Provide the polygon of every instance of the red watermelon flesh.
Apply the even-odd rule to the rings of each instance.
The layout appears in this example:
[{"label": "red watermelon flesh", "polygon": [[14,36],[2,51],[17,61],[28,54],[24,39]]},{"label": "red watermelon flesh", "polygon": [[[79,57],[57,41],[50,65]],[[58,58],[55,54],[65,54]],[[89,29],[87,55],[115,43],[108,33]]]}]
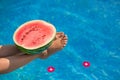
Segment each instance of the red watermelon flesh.
[{"label": "red watermelon flesh", "polygon": [[41,20],[32,20],[34,21],[27,22],[19,27],[16,31],[14,35],[14,40],[17,45],[27,49],[36,49],[41,47],[47,44],[52,41],[55,36],[56,32],[56,31],[55,27],[51,24]]}]

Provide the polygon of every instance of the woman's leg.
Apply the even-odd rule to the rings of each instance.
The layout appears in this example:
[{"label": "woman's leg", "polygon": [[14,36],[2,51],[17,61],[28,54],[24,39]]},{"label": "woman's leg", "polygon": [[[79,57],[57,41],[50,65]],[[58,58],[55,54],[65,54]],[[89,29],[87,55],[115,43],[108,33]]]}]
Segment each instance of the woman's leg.
[{"label": "woman's leg", "polygon": [[35,59],[39,57],[39,55],[37,54],[35,55],[19,55],[9,56],[11,57],[0,58],[0,74],[2,74],[10,72],[26,64]]},{"label": "woman's leg", "polygon": [[[45,58],[54,53],[60,50],[66,45],[67,41],[67,37],[61,33],[61,35],[60,33],[52,44],[47,50],[40,54],[32,55],[26,55],[22,53],[18,53],[22,55],[15,55],[7,57],[1,58],[0,59],[0,72],[1,74],[10,72],[26,64],[35,59],[39,57],[40,58]],[[46,54],[47,55],[42,55],[42,54]]]},{"label": "woman's leg", "polygon": [[18,50],[17,47],[14,45],[6,45],[4,46],[0,45],[0,58],[10,56],[17,54],[21,53],[20,52],[19,48]]}]

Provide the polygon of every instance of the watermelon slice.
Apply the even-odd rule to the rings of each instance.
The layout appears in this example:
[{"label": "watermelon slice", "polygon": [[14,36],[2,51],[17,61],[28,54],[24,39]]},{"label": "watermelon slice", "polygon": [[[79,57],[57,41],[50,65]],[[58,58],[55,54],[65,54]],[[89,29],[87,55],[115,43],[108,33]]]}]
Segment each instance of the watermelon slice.
[{"label": "watermelon slice", "polygon": [[51,24],[45,21],[41,20],[31,20],[33,21],[29,21],[23,24],[19,27],[18,28],[14,33],[13,38],[14,41],[17,47],[23,52],[29,54],[35,54],[40,53],[48,48],[52,43],[54,39],[56,34],[56,30],[54,26]]}]

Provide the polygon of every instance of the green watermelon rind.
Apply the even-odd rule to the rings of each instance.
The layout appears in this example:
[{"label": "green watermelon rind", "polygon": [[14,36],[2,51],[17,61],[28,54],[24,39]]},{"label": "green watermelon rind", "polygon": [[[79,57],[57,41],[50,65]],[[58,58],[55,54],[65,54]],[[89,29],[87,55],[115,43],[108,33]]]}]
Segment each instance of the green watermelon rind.
[{"label": "green watermelon rind", "polygon": [[21,50],[21,52],[25,53],[26,54],[37,54],[41,53],[48,48],[49,48],[49,47],[52,43],[54,39],[47,44],[46,45],[36,49],[31,50],[23,48],[23,47],[16,45],[17,48]]}]

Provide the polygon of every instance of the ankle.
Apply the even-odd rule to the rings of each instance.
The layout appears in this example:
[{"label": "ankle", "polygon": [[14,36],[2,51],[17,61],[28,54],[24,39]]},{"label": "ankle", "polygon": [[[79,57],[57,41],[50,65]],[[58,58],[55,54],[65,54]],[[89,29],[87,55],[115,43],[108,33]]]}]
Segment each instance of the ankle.
[{"label": "ankle", "polygon": [[43,52],[39,54],[39,58],[44,59],[45,59],[45,58],[48,54],[48,50],[47,50],[43,51]]}]

